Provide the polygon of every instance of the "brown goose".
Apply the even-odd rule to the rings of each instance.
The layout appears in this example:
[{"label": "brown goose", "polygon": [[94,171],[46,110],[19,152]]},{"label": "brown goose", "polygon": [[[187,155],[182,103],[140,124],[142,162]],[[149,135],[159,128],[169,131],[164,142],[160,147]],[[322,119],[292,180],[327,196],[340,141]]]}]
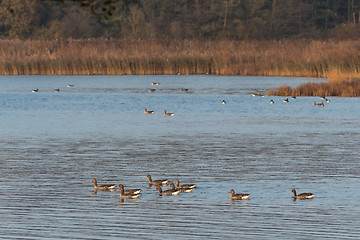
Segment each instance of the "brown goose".
[{"label": "brown goose", "polygon": [[192,188],[197,188],[197,185],[193,184],[184,184],[180,185],[180,181],[178,180],[174,181],[175,185],[176,183],[176,188],[180,189],[185,188],[185,189],[187,188],[194,189]]},{"label": "brown goose", "polygon": [[163,185],[167,186],[165,185],[170,181],[165,179],[163,180],[155,180],[153,181],[150,174],[146,176],[144,177],[146,177],[150,180],[148,181],[150,185],[161,186],[159,185]]},{"label": "brown goose", "polygon": [[174,113],[167,113],[167,111],[165,110],[163,110],[164,114],[164,116],[173,116],[176,114]]},{"label": "brown goose", "polygon": [[294,190],[293,188],[291,192],[294,194],[294,199],[310,199],[314,197],[315,195],[312,193],[301,193],[297,195],[295,188]]},{"label": "brown goose", "polygon": [[235,194],[235,192],[233,189],[229,191],[230,192],[227,192],[231,194],[229,198],[232,200],[244,200],[249,199],[250,195],[248,194]]},{"label": "brown goose", "polygon": [[323,102],[319,103],[313,102],[314,106],[317,106],[324,107],[324,103]]},{"label": "brown goose", "polygon": [[154,191],[158,190],[159,191],[159,195],[177,195],[181,192],[179,190],[175,189],[176,190],[171,189],[163,191],[161,187],[159,186],[157,186],[154,190]]},{"label": "brown goose", "polygon": [[122,184],[119,185],[120,197],[122,199],[127,199],[131,198],[133,199],[137,198],[141,196],[140,191],[141,193],[141,189],[130,189],[125,191]]},{"label": "brown goose", "polygon": [[97,183],[97,181],[94,177],[90,182],[90,183],[94,183],[94,190],[97,191],[99,190],[104,191],[111,191],[115,189],[116,185],[114,184],[110,184],[100,185],[100,187]]},{"label": "brown goose", "polygon": [[157,89],[153,89],[149,88],[148,90],[149,92],[153,92]]},{"label": "brown goose", "polygon": [[147,108],[144,108],[144,113],[147,114],[153,114],[155,112],[153,111],[148,111]]},{"label": "brown goose", "polygon": [[172,187],[172,190],[179,190],[181,192],[190,192],[194,190],[196,188],[177,188],[172,182],[169,186],[168,184],[168,187]]}]

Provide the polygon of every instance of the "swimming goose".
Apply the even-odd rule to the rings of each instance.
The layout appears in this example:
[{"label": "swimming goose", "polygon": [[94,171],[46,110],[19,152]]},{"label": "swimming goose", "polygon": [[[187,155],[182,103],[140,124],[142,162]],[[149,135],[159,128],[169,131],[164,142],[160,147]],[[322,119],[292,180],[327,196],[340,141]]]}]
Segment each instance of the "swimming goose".
[{"label": "swimming goose", "polygon": [[264,97],[264,94],[260,93],[253,93],[252,96],[255,96]]},{"label": "swimming goose", "polygon": [[286,103],[289,102],[288,98],[284,99],[285,104]]},{"label": "swimming goose", "polygon": [[317,106],[324,107],[324,103],[323,102],[319,103],[313,102],[314,106]]},{"label": "swimming goose", "polygon": [[38,92],[38,89],[33,89],[32,92]]},{"label": "swimming goose", "polygon": [[[140,193],[134,194],[136,193],[126,193],[128,192],[124,191],[124,187],[121,187],[120,187],[119,192],[120,190],[120,198],[122,199],[137,198],[141,196],[141,194]],[[120,183],[119,187],[120,185],[122,186]]]},{"label": "swimming goose", "polygon": [[159,191],[159,195],[177,195],[181,192],[180,191],[176,189],[174,191],[173,189],[165,190],[163,191],[161,187],[159,186],[157,186],[154,190],[154,191],[158,190]]},{"label": "swimming goose", "polygon": [[160,85],[160,83],[158,82],[151,82],[151,85]]},{"label": "swimming goose", "polygon": [[164,114],[164,116],[173,116],[176,114],[174,113],[167,113],[167,111],[165,110],[163,110]]},{"label": "swimming goose", "polygon": [[271,98],[270,104],[274,104],[274,102]]},{"label": "swimming goose", "polygon": [[71,87],[75,87],[75,84],[69,84],[66,86],[70,88]]},{"label": "swimming goose", "polygon": [[294,190],[293,188],[291,192],[294,194],[294,199],[310,199],[314,197],[315,195],[312,193],[301,193],[297,195],[296,192],[295,188]]},{"label": "swimming goose", "polygon": [[150,185],[161,186],[159,185],[164,185],[166,186],[169,181],[169,180],[166,179],[162,180],[155,180],[153,181],[151,177],[151,175],[146,175],[148,176],[144,176],[148,178],[148,181]]},{"label": "swimming goose", "polygon": [[231,194],[229,198],[232,200],[245,200],[249,198],[251,196],[248,194],[235,194],[235,193],[233,189],[229,191],[230,192],[227,192]]},{"label": "swimming goose", "polygon": [[176,184],[176,188],[180,189],[183,188],[190,188],[194,189],[192,188],[197,188],[197,185],[193,184],[184,184],[180,185],[180,182],[181,181],[177,180],[173,182]]},{"label": "swimming goose", "polygon": [[175,187],[174,183],[170,183],[172,184],[168,185],[168,187],[172,187],[172,190],[175,190],[176,189],[180,191],[181,192],[190,192],[194,190],[195,188],[196,187],[189,188],[191,187],[180,187],[182,188]]},{"label": "swimming goose", "polygon": [[180,91],[184,91],[186,92],[190,89],[187,89],[181,88]]},{"label": "swimming goose", "polygon": [[110,191],[114,190],[116,186],[115,184],[107,184],[98,186],[97,184],[97,180],[94,178],[89,182],[92,183],[90,182],[94,183],[94,190],[97,190]]},{"label": "swimming goose", "polygon": [[330,102],[330,99],[325,98],[326,103],[327,102]]},{"label": "swimming goose", "polygon": [[153,92],[157,89],[153,89],[149,88],[148,90],[149,92]]},{"label": "swimming goose", "polygon": [[320,95],[320,99],[325,99],[325,95],[321,96]]},{"label": "swimming goose", "polygon": [[226,101],[224,100],[222,100],[222,104],[226,104]]},{"label": "swimming goose", "polygon": [[155,112],[153,111],[148,111],[145,107],[144,109],[144,113],[147,114],[153,114]]},{"label": "swimming goose", "polygon": [[129,189],[125,190],[124,189],[124,186],[121,184],[120,184],[116,187],[119,187],[120,192],[121,190],[121,189],[125,191],[124,192],[124,194],[127,195],[136,195],[140,194],[142,190],[140,189]]},{"label": "swimming goose", "polygon": [[296,96],[292,96],[292,99],[296,99]]},{"label": "swimming goose", "polygon": [[55,92],[59,92],[61,90],[58,88],[53,90]]}]

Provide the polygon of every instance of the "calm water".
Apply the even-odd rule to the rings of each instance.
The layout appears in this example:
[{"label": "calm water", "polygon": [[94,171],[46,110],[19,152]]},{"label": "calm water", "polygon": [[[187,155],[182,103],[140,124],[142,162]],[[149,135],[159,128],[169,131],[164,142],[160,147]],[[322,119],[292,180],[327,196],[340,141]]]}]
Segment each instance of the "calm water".
[{"label": "calm water", "polygon": [[[317,97],[299,97],[287,103],[282,103],[283,97],[254,97],[250,94],[285,84],[295,86],[309,79],[294,78],[183,76],[0,76],[0,212],[0,239],[174,239],[275,239],[360,239],[360,211],[360,98],[334,98],[322,108],[313,106],[312,102],[324,101]],[[200,187],[191,193],[161,197],[147,185],[146,174],[152,174],[153,179],[167,178],[173,180],[179,179],[183,183],[195,183]],[[100,184],[111,183],[122,184],[127,188],[143,188],[143,194],[139,199],[120,201],[118,192],[94,192],[90,181],[94,176]],[[312,200],[293,200],[290,190],[295,187],[299,192],[312,192],[317,196]],[[227,192],[231,189],[252,195],[249,201],[231,201]],[[176,113],[175,117],[163,117],[163,109]],[[145,115],[143,111],[145,107],[156,112],[152,115]],[[152,81],[160,82],[160,86],[150,86]],[[180,92],[179,88],[189,88],[189,92]],[[152,93],[147,92],[149,87],[158,89]],[[75,84],[75,88],[67,88],[66,84]],[[268,104],[271,98],[276,102],[272,105]],[[54,88],[60,88],[60,92],[54,93]],[[226,105],[220,104],[223,99],[227,101]],[[37,87],[39,92],[31,93]]]}]

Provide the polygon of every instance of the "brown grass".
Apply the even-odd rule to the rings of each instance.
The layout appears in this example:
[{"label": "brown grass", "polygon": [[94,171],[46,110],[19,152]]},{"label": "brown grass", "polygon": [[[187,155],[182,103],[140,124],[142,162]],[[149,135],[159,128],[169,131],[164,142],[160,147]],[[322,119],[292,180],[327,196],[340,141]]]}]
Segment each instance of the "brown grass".
[{"label": "brown grass", "polygon": [[354,80],[336,81],[332,81],[320,83],[313,83],[311,82],[302,84],[295,88],[292,88],[288,86],[281,86],[276,89],[271,89],[267,91],[267,95],[284,96],[329,96],[352,97],[360,97],[360,80]]},{"label": "brown grass", "polygon": [[127,74],[201,74],[236,75],[289,76],[328,77],[334,79],[359,78],[360,56],[360,40],[348,41],[320,41],[298,40],[274,41],[202,41],[198,40],[168,41],[109,39],[97,39],[75,40],[51,40],[50,41],[34,40],[0,40],[0,75],[27,74],[54,75],[75,74],[87,75],[100,74],[122,75]]}]

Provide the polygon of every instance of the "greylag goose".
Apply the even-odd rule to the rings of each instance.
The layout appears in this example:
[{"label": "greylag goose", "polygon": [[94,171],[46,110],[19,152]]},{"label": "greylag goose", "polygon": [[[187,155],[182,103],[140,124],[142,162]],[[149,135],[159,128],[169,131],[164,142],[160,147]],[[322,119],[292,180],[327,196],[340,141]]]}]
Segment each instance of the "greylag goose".
[{"label": "greylag goose", "polygon": [[170,181],[166,179],[162,180],[155,180],[153,181],[151,177],[151,175],[146,175],[148,176],[144,176],[148,178],[149,185],[153,185],[158,186],[163,185],[167,186],[165,185]]},{"label": "greylag goose", "polygon": [[94,177],[90,182],[90,183],[94,183],[94,190],[110,191],[114,190],[116,186],[115,184],[110,184],[100,185],[100,187],[97,183],[97,181]]},{"label": "greylag goose", "polygon": [[313,102],[314,106],[317,106],[324,107],[324,103],[323,102],[319,103]]},{"label": "greylag goose", "polygon": [[141,189],[130,189],[124,190],[124,188],[122,184],[121,184],[117,187],[119,187],[120,194],[120,198],[137,198],[141,196],[140,191],[141,193]]},{"label": "greylag goose", "polygon": [[173,182],[176,184],[176,188],[180,189],[183,188],[190,188],[194,189],[192,188],[197,188],[197,185],[193,184],[184,184],[180,185],[180,182],[181,181],[177,180]]},{"label": "greylag goose", "polygon": [[164,116],[173,116],[176,114],[174,113],[167,113],[167,111],[165,110],[163,110],[164,114]]},{"label": "greylag goose", "polygon": [[53,90],[55,92],[59,92],[61,90],[58,88]]},{"label": "greylag goose", "polygon": [[250,195],[248,194],[235,194],[235,192],[233,189],[229,191],[230,192],[227,192],[231,194],[229,198],[232,200],[244,200],[249,199]]},{"label": "greylag goose", "polygon": [[33,89],[32,92],[38,92],[38,89]]},{"label": "greylag goose", "polygon": [[168,187],[172,187],[172,190],[176,191],[174,190],[179,190],[181,192],[190,192],[194,190],[196,188],[178,188],[173,184],[175,183],[170,183],[172,184],[168,185]]},{"label": "greylag goose", "polygon": [[270,104],[274,104],[274,102],[271,98]]},{"label": "greylag goose", "polygon": [[226,101],[224,100],[222,100],[222,104],[226,104]]},{"label": "greylag goose", "polygon": [[155,112],[153,111],[148,111],[147,108],[144,108],[144,113],[147,114],[153,114]]},{"label": "greylag goose", "polygon": [[158,82],[151,82],[151,85],[160,85],[160,83]]},{"label": "greylag goose", "polygon": [[149,92],[153,92],[157,89],[153,89],[149,88],[148,90]]},{"label": "greylag goose", "polygon": [[179,190],[175,189],[176,190],[171,189],[163,191],[161,187],[159,186],[157,186],[154,190],[154,191],[158,190],[159,192],[160,197],[162,195],[177,195],[181,192]]},{"label": "greylag goose", "polygon": [[315,195],[312,193],[301,193],[297,195],[295,188],[294,190],[293,188],[291,192],[294,194],[294,199],[310,199],[314,197]]},{"label": "greylag goose", "polygon": [[70,87],[75,87],[75,84],[68,84],[67,87],[72,88]]},{"label": "greylag goose", "polygon": [[284,99],[285,104],[286,103],[290,102],[289,101],[288,98]]}]

